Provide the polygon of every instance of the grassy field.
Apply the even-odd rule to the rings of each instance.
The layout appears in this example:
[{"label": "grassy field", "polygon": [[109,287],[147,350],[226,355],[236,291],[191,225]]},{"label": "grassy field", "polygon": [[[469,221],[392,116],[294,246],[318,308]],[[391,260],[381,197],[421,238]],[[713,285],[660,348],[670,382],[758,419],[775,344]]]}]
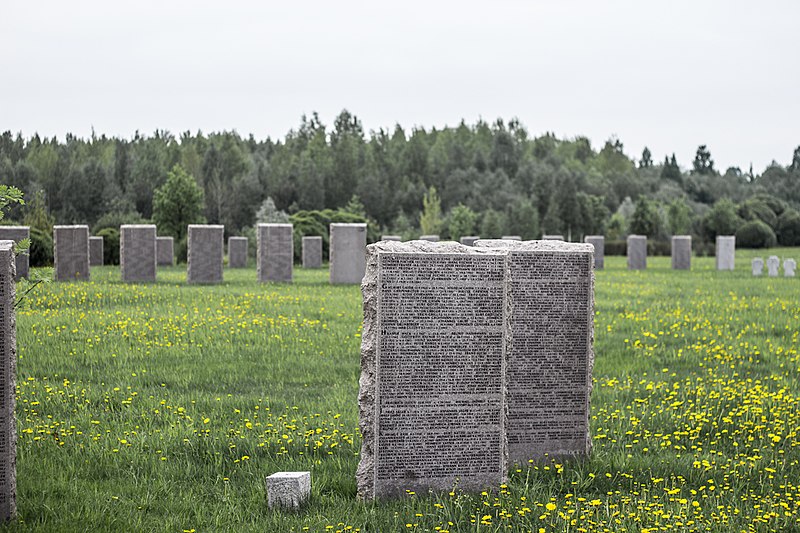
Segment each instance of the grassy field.
[{"label": "grassy field", "polygon": [[[182,267],[161,269],[156,285],[122,285],[117,267],[94,268],[91,283],[39,285],[18,311],[18,521],[4,530],[77,531],[437,531],[800,531],[800,366],[798,334],[800,327],[800,278],[751,278],[748,262],[756,253],[738,250],[736,272],[715,272],[712,258],[695,258],[692,272],[669,270],[669,258],[650,258],[648,271],[627,272],[624,258],[606,258],[607,269],[597,273],[595,385],[592,400],[593,454],[589,460],[517,465],[508,484],[495,493],[416,495],[401,501],[364,503],[357,500],[354,476],[360,447],[357,413],[361,303],[357,286],[330,287],[326,271],[295,270],[294,285],[257,284],[255,270],[226,270],[224,285],[187,287]],[[267,509],[264,477],[280,470],[311,470],[313,483],[312,504],[298,512],[274,512]],[[800,249],[769,252],[800,259]]]}]

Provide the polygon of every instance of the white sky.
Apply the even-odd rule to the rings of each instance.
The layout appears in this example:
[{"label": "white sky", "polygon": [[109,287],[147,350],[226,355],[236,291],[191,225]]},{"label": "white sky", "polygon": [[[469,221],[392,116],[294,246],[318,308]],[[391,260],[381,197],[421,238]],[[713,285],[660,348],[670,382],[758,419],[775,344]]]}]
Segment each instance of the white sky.
[{"label": "white sky", "polygon": [[519,118],[533,136],[551,130],[561,137],[588,136],[597,150],[612,134],[622,139],[626,153],[638,159],[645,144],[659,161],[674,150],[682,167],[690,167],[698,144],[707,144],[720,171],[732,165],[761,172],[774,159],[786,166],[800,141],[800,0],[655,0],[406,1],[393,3],[354,0],[277,2],[44,0],[31,2],[5,2],[0,9],[0,130],[62,137],[68,131],[85,138],[91,131],[130,138],[136,130],[149,134],[156,130],[205,132],[236,129],[240,134],[278,138],[299,125],[301,115],[317,111],[328,126],[344,107],[359,117],[366,129],[456,126],[460,120]]}]

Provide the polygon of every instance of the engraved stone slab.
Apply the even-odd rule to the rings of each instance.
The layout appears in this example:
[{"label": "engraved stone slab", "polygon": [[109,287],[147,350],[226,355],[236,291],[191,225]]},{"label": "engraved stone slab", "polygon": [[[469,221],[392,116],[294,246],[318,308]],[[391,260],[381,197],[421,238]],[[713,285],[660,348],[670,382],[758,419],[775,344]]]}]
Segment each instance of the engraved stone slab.
[{"label": "engraved stone slab", "polygon": [[774,256],[769,256],[767,260],[767,264],[768,276],[777,278],[780,266],[780,261],[778,257],[773,255]]},{"label": "engraved stone slab", "polygon": [[557,456],[588,455],[591,450],[589,419],[592,384],[594,297],[593,244],[552,241],[526,241],[478,240],[476,247],[507,251],[508,257],[506,278],[507,312],[510,318],[510,334],[507,344],[507,393],[508,419],[506,425],[510,463],[526,464],[528,460]]},{"label": "engraved stone slab", "polygon": [[600,235],[589,235],[584,237],[584,242],[593,245],[594,249],[594,266],[595,270],[604,269],[604,236]]},{"label": "engraved stone slab", "polygon": [[305,472],[278,472],[267,477],[266,481],[268,500],[268,508],[273,509],[278,508],[297,509],[310,500],[311,480],[310,472]]},{"label": "engraved stone slab", "polygon": [[321,236],[304,236],[302,239],[302,264],[303,268],[320,268],[322,265],[322,252],[323,240]]},{"label": "engraved stone slab", "polygon": [[330,223],[330,240],[329,258],[330,268],[330,284],[360,284],[365,272],[365,259],[367,231],[367,225],[363,223]]},{"label": "engraved stone slab", "polygon": [[676,269],[687,270],[691,269],[692,240],[690,235],[682,235],[678,236],[673,236],[671,240],[671,263],[672,269]]},{"label": "engraved stone slab", "polygon": [[123,282],[156,282],[156,225],[139,224],[141,225],[120,225],[120,258],[121,274]]},{"label": "engraved stone slab", "polygon": [[248,240],[246,237],[236,236],[231,236],[228,240],[228,262],[229,268],[246,268],[247,264],[248,246]]},{"label": "engraved stone slab", "polygon": [[16,427],[15,404],[16,366],[17,358],[15,308],[15,261],[13,251],[14,241],[3,239],[0,243],[0,446],[0,521],[13,520],[16,516]]},{"label": "engraved stone slab", "polygon": [[790,258],[785,260],[783,264],[784,274],[785,277],[795,277],[796,263],[797,262],[793,259]]},{"label": "engraved stone slab", "polygon": [[716,270],[735,270],[735,236],[716,236],[716,243],[715,253],[716,259]]},{"label": "engraved stone slab", "polygon": [[564,237],[561,235],[543,235],[541,240],[553,240],[564,241]]},{"label": "engraved stone slab", "polygon": [[156,238],[157,256],[157,266],[169,265],[170,266],[174,264],[174,242],[173,237],[163,236],[159,236]]},{"label": "engraved stone slab", "polygon": [[58,225],[53,227],[54,245],[54,280],[59,281],[90,280],[89,255],[89,229],[87,225]]},{"label": "engraved stone slab", "polygon": [[[30,226],[0,226],[0,240],[11,240],[16,244],[22,240],[30,238]],[[21,253],[16,256],[15,262],[16,268],[16,280],[24,278],[28,278],[29,272],[29,253]]]},{"label": "engraved stone slab", "polygon": [[219,283],[223,281],[224,230],[224,225],[210,225],[190,224],[188,228],[188,254],[187,277],[188,283]]},{"label": "engraved stone slab", "polygon": [[460,238],[460,242],[462,245],[469,246],[473,246],[476,241],[480,239],[480,237],[478,236],[463,236]]},{"label": "engraved stone slab", "polygon": [[382,235],[380,240],[387,241],[393,241],[400,242],[402,241],[402,237],[398,235]]},{"label": "engraved stone slab", "polygon": [[647,269],[647,237],[639,235],[629,235],[627,239],[627,262],[629,270]]},{"label": "engraved stone slab", "polygon": [[758,276],[762,275],[764,264],[763,258],[755,258],[751,260],[752,276]]},{"label": "engraved stone slab", "polygon": [[504,385],[506,319],[504,286],[505,254],[455,244],[418,241],[400,243],[383,241],[367,247],[367,269],[362,286],[364,302],[364,322],[359,400],[362,447],[357,477],[359,495],[364,498],[406,495],[406,491],[450,490],[457,481],[460,489],[475,491],[498,486],[507,476]]},{"label": "engraved stone slab", "polygon": [[266,224],[258,224],[257,231],[257,267],[258,281],[263,282],[275,281],[280,282],[292,282],[294,253],[293,248],[293,224],[286,224],[268,223]]},{"label": "engraved stone slab", "polygon": [[439,242],[440,240],[440,236],[438,235],[423,235],[419,237],[419,241],[420,240],[431,242]]},{"label": "engraved stone slab", "polygon": [[90,266],[102,266],[104,263],[104,240],[102,236],[89,236]]},{"label": "engraved stone slab", "polygon": [[502,236],[501,239],[502,240],[522,241],[522,240],[521,236],[515,235],[510,235],[506,236]]}]

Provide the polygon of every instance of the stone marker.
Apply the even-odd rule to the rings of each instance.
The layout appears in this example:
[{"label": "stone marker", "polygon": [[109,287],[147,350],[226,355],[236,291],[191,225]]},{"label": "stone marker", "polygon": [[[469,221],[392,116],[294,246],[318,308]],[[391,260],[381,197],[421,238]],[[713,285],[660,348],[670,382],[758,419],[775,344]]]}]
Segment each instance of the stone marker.
[{"label": "stone marker", "polygon": [[421,240],[431,242],[439,242],[440,240],[440,236],[438,235],[421,235],[418,240]]},{"label": "stone marker", "polygon": [[592,244],[594,248],[594,266],[595,270],[604,269],[604,236],[600,235],[588,235],[584,237],[584,242],[588,244]]},{"label": "stone marker", "polygon": [[762,275],[764,264],[763,258],[758,257],[752,259],[751,263],[752,273],[753,276],[758,276]]},{"label": "stone marker", "polygon": [[90,266],[102,266],[104,263],[104,238],[101,236],[89,236],[89,250],[90,254],[89,261]]},{"label": "stone marker", "polygon": [[236,236],[231,236],[228,240],[228,264],[229,268],[246,268],[247,264],[248,248],[248,240],[246,237]]},{"label": "stone marker", "polygon": [[647,265],[647,237],[639,235],[629,235],[627,239],[627,262],[629,270],[633,270],[646,269]]},{"label": "stone marker", "polygon": [[168,265],[170,266],[174,264],[174,242],[173,237],[161,236],[156,237],[157,257],[157,265],[160,266]]},{"label": "stone marker", "polygon": [[690,235],[678,235],[671,238],[671,263],[672,269],[689,270],[691,269],[692,244],[692,239]]},{"label": "stone marker", "polygon": [[501,239],[502,240],[522,241],[522,240],[521,236],[515,235],[510,235],[506,236],[502,236]]},{"label": "stone marker", "polygon": [[460,242],[462,245],[469,246],[473,246],[476,241],[480,239],[480,237],[478,236],[463,236],[460,238]]},{"label": "stone marker", "polygon": [[789,259],[784,260],[783,266],[784,272],[784,277],[795,277],[796,263],[794,259],[789,258]]},{"label": "stone marker", "polygon": [[57,225],[53,227],[54,245],[54,280],[59,281],[90,280],[89,255],[89,229],[87,225]]},{"label": "stone marker", "polygon": [[293,275],[293,263],[294,259],[293,244],[293,225],[282,223],[263,223],[257,225],[257,277],[260,282],[291,282]]},{"label": "stone marker", "polygon": [[780,265],[780,261],[778,257],[773,255],[768,257],[766,264],[767,264],[768,276],[773,277],[777,277],[779,272]]},{"label": "stone marker", "polygon": [[14,520],[16,516],[16,429],[15,406],[16,367],[17,358],[15,307],[15,261],[13,251],[14,241],[3,239],[0,243],[0,522]]},{"label": "stone marker", "polygon": [[330,283],[335,284],[360,284],[365,272],[365,252],[367,232],[367,225],[363,223],[331,223],[329,243]]},{"label": "stone marker", "polygon": [[311,484],[311,479],[310,472],[278,472],[267,477],[266,480],[268,503],[270,509],[280,508],[291,509],[297,509],[307,502],[310,498]]},{"label": "stone marker", "polygon": [[190,224],[188,228],[188,244],[187,279],[188,283],[218,283],[223,281],[224,225],[212,225]]},{"label": "stone marker", "polygon": [[564,237],[561,235],[543,235],[541,240],[553,240],[564,241]]},{"label": "stone marker", "polygon": [[122,282],[156,282],[156,225],[138,224],[136,225],[120,225],[120,261]]},{"label": "stone marker", "polygon": [[[30,238],[30,226],[0,226],[0,240],[11,240],[16,244],[22,240]],[[16,280],[29,277],[29,253],[21,253],[16,256],[15,262],[16,268]]]},{"label": "stone marker", "polygon": [[302,239],[302,264],[303,268],[320,268],[322,265],[322,252],[323,240],[321,236],[304,236]]},{"label": "stone marker", "polygon": [[382,235],[380,240],[387,241],[391,241],[402,242],[402,237],[398,235]]},{"label": "stone marker", "polygon": [[505,285],[507,300],[506,313],[510,320],[510,335],[506,343],[507,358],[506,379],[508,417],[506,427],[510,462],[525,465],[531,459],[562,456],[589,455],[591,448],[589,421],[592,384],[594,299],[593,244],[553,241],[530,241],[518,243],[513,241],[479,240],[476,247],[508,252]]},{"label": "stone marker", "polygon": [[362,446],[356,478],[360,497],[367,499],[406,495],[406,491],[451,490],[456,481],[460,490],[477,491],[497,486],[507,478],[504,387],[505,340],[508,330],[504,284],[506,254],[457,244],[416,241],[405,243],[383,241],[367,246],[367,267],[362,286],[364,321],[359,399]]},{"label": "stone marker", "polygon": [[716,270],[735,270],[735,236],[722,236],[720,235],[716,237],[715,257],[716,255]]}]

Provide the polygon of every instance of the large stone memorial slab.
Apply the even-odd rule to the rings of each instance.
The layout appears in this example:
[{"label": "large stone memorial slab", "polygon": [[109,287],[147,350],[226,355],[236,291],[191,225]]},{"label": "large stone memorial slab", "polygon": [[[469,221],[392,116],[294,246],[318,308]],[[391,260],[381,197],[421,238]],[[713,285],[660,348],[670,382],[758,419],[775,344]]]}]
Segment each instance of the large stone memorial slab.
[{"label": "large stone memorial slab", "polygon": [[207,225],[193,224],[188,226],[188,252],[187,279],[188,283],[219,283],[223,281],[224,230],[224,225]]},{"label": "large stone memorial slab", "polygon": [[570,243],[555,241],[526,241],[478,240],[475,246],[508,252],[506,271],[507,312],[510,322],[510,334],[507,340],[507,395],[508,419],[506,424],[510,462],[522,464],[545,457],[587,455],[591,449],[589,425],[593,362],[594,276],[594,246],[587,243]]},{"label": "large stone memorial slab", "polygon": [[13,252],[14,240],[0,240],[0,522],[13,520],[16,516],[16,428],[15,405],[16,366],[17,361],[15,307],[15,260]]},{"label": "large stone memorial slab", "polygon": [[120,225],[120,255],[121,277],[124,282],[156,282],[156,225],[138,224],[136,225]]},{"label": "large stone memorial slab", "polygon": [[293,277],[293,262],[294,258],[293,245],[293,225],[282,223],[267,223],[257,225],[257,277],[260,282],[291,282]]},{"label": "large stone memorial slab", "polygon": [[331,223],[329,243],[330,283],[335,284],[360,284],[365,272],[365,262],[367,227],[366,223]]},{"label": "large stone memorial slab", "polygon": [[174,264],[174,241],[173,237],[165,236],[159,236],[156,238],[157,256],[157,266],[170,266]]},{"label": "large stone memorial slab", "polygon": [[673,236],[671,240],[671,263],[672,269],[691,270],[692,240],[691,235],[680,235],[678,236]]},{"label": "large stone memorial slab", "polygon": [[768,257],[766,264],[767,266],[768,276],[773,277],[777,277],[779,273],[780,261],[778,257],[773,255]]},{"label": "large stone memorial slab", "polygon": [[480,239],[480,237],[478,236],[463,236],[460,238],[460,242],[462,245],[469,246],[473,246],[476,241]]},{"label": "large stone memorial slab", "polygon": [[248,248],[248,240],[246,237],[236,236],[231,236],[228,240],[228,262],[229,268],[246,268],[247,264]]},{"label": "large stone memorial slab", "polygon": [[785,277],[795,277],[796,263],[795,259],[791,258],[784,260],[783,264],[784,274]]},{"label": "large stone memorial slab", "polygon": [[301,252],[303,268],[320,268],[322,265],[322,258],[323,240],[321,236],[304,236],[302,239],[302,248]]},{"label": "large stone memorial slab", "polygon": [[716,237],[716,245],[715,249],[716,263],[716,270],[735,270],[735,236],[720,236],[722,235]]},{"label": "large stone memorial slab", "polygon": [[57,225],[53,227],[54,253],[54,280],[59,281],[90,280],[89,256],[89,229],[87,225]]},{"label": "large stone memorial slab", "polygon": [[629,270],[639,270],[647,268],[647,237],[640,235],[629,235],[627,238],[627,264]]},{"label": "large stone memorial slab", "polygon": [[406,491],[449,490],[457,483],[460,489],[475,491],[495,487],[507,479],[504,394],[505,342],[508,326],[504,286],[505,254],[455,244],[420,242],[400,243],[383,241],[367,247],[367,267],[362,288],[364,303],[364,322],[359,400],[362,449],[357,474],[358,494],[364,498],[406,495]]},{"label": "large stone memorial slab", "polygon": [[[30,226],[0,226],[0,240],[12,240],[15,244],[23,240],[30,238]],[[16,268],[16,279],[28,278],[29,274],[29,253],[21,253],[16,256],[15,262]]]},{"label": "large stone memorial slab", "polygon": [[90,266],[102,266],[104,263],[104,238],[101,236],[89,236],[89,246],[90,256],[89,260]]},{"label": "large stone memorial slab", "polygon": [[381,240],[385,241],[389,241],[402,242],[402,237],[398,235],[381,235]]},{"label": "large stone memorial slab", "polygon": [[759,257],[751,259],[752,276],[758,276],[762,275],[763,271],[764,263],[763,259]]},{"label": "large stone memorial slab", "polygon": [[584,237],[584,242],[593,245],[594,249],[594,266],[595,270],[604,269],[604,236],[600,235],[589,235]]}]

